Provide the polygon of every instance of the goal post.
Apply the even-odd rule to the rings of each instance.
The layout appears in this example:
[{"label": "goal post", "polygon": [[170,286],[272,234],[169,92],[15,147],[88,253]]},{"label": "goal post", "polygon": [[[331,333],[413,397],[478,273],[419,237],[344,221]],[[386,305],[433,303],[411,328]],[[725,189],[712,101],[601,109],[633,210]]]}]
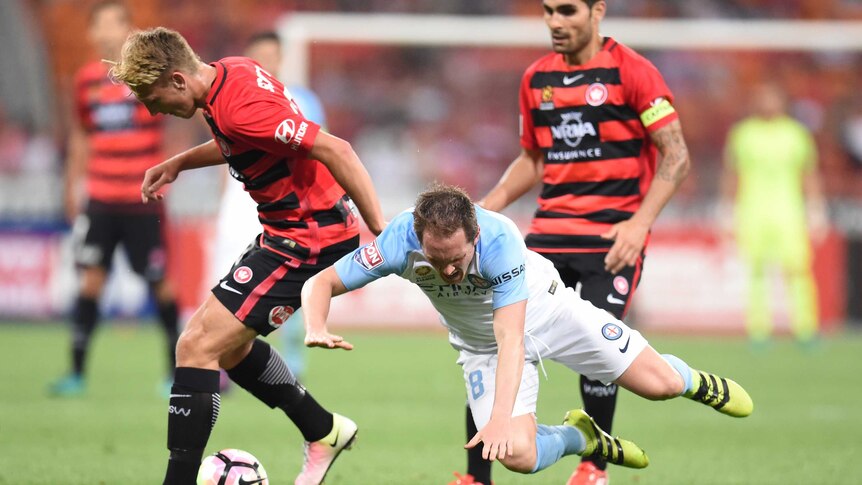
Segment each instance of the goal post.
[{"label": "goal post", "polygon": [[[313,43],[338,43],[419,46],[550,47],[547,28],[539,17],[430,15],[405,14],[290,13],[277,21],[277,31],[286,44],[283,77],[288,83],[307,84],[309,79],[310,48]],[[750,20],[722,19],[654,19],[610,18],[602,22],[602,32],[635,49],[709,50],[862,51],[862,21]]]}]

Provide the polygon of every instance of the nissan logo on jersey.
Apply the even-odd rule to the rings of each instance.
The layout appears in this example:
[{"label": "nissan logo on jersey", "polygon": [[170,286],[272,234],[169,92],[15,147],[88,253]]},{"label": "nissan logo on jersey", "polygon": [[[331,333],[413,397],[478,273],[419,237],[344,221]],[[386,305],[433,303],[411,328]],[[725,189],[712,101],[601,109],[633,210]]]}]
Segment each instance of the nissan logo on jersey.
[{"label": "nissan logo on jersey", "polygon": [[309,124],[302,120],[297,131],[295,123],[292,119],[286,119],[280,123],[275,132],[275,140],[288,145],[294,150],[298,150],[305,135]]}]

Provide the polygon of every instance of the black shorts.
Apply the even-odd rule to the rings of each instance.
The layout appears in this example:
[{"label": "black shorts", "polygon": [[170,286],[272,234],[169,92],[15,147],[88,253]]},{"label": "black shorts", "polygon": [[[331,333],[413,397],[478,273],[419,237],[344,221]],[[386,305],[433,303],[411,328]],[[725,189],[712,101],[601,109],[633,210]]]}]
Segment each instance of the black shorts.
[{"label": "black shorts", "polygon": [[282,325],[301,305],[300,295],[303,284],[314,275],[333,264],[343,256],[355,250],[359,245],[359,236],[323,248],[314,265],[290,258],[268,249],[261,247],[260,238],[244,252],[230,270],[212,290],[215,297],[245,325],[262,335],[267,335]]},{"label": "black shorts", "polygon": [[554,263],[565,285],[574,289],[578,283],[582,283],[580,293],[583,299],[589,301],[596,307],[606,310],[617,318],[622,319],[628,311],[635,290],[640,282],[642,265],[645,257],[643,253],[634,267],[628,266],[615,275],[605,270],[604,260],[608,252],[593,252],[589,253],[540,253]]},{"label": "black shorts", "polygon": [[151,283],[160,281],[164,278],[167,262],[164,232],[164,208],[162,203],[150,208],[139,204],[108,204],[92,200],[88,205],[86,211],[78,217],[73,228],[73,236],[75,240],[75,260],[78,267],[100,267],[110,271],[114,252],[118,244],[122,243],[132,268],[135,272]]}]

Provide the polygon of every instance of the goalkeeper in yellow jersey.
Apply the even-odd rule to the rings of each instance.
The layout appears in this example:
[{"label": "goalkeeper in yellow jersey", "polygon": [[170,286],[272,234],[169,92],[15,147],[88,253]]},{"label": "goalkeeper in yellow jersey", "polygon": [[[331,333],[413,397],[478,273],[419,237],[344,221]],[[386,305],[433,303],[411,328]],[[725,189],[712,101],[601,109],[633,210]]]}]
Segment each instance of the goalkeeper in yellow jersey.
[{"label": "goalkeeper in yellow jersey", "polygon": [[731,127],[725,149],[725,165],[722,186],[724,227],[729,230],[730,202],[735,196],[734,222],[737,244],[748,267],[748,297],[746,315],[748,334],[754,344],[765,344],[769,339],[772,329],[769,304],[768,269],[774,265],[779,265],[786,285],[786,293],[791,303],[790,314],[793,334],[799,342],[809,343],[816,337],[818,322],[817,294],[811,264],[811,247],[809,235],[816,240],[825,236],[827,228],[826,208],[816,167],[817,151],[812,135],[806,127],[786,113],[786,95],[779,86],[771,83],[764,83],[752,89],[752,114]]}]

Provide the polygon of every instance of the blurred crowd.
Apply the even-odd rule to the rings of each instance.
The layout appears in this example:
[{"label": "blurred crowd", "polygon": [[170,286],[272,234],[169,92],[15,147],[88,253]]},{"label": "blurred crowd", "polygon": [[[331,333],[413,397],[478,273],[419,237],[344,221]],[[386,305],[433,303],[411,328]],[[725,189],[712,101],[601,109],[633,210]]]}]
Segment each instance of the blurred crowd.
[{"label": "blurred crowd", "polygon": [[[517,89],[523,69],[548,49],[506,48],[407,48],[387,46],[323,45],[312,47],[310,87],[320,95],[328,115],[330,132],[351,141],[370,170],[388,207],[406,207],[420,188],[433,178],[460,185],[476,196],[487,191],[519,150],[517,122]],[[767,77],[778,81],[791,97],[791,112],[816,134],[827,195],[833,199],[855,199],[862,193],[862,97],[856,88],[862,69],[862,53],[742,52],[663,51],[641,51],[657,65],[674,92],[693,160],[693,172],[669,208],[677,216],[706,214],[716,198],[722,148],[729,126],[746,114],[747,88]],[[30,54],[26,69],[6,69],[0,76],[0,224],[9,220],[62,219],[60,185],[72,74],[91,56],[85,36],[87,2],[67,0],[14,0],[0,5],[5,23],[33,25],[33,36],[16,36],[14,30],[0,30],[0,43]],[[237,53],[253,32],[274,28],[273,20],[291,11],[383,12],[529,16],[541,23],[541,8],[539,0],[364,0],[222,0],[171,2],[164,0],[129,0],[138,26],[165,25],[179,30],[206,61]],[[609,17],[704,18],[862,19],[862,4],[849,0],[646,0],[608,1]],[[171,125],[170,153],[207,138],[202,125],[181,122]],[[198,193],[177,203],[182,213],[211,216],[217,200]],[[49,108],[31,106],[21,101],[32,95],[33,85],[20,76],[31,71],[46,83],[38,89]],[[205,173],[188,182],[204,193],[214,180]],[[532,207],[532,200],[524,198],[524,211]],[[7,52],[0,61],[16,62]]]}]

